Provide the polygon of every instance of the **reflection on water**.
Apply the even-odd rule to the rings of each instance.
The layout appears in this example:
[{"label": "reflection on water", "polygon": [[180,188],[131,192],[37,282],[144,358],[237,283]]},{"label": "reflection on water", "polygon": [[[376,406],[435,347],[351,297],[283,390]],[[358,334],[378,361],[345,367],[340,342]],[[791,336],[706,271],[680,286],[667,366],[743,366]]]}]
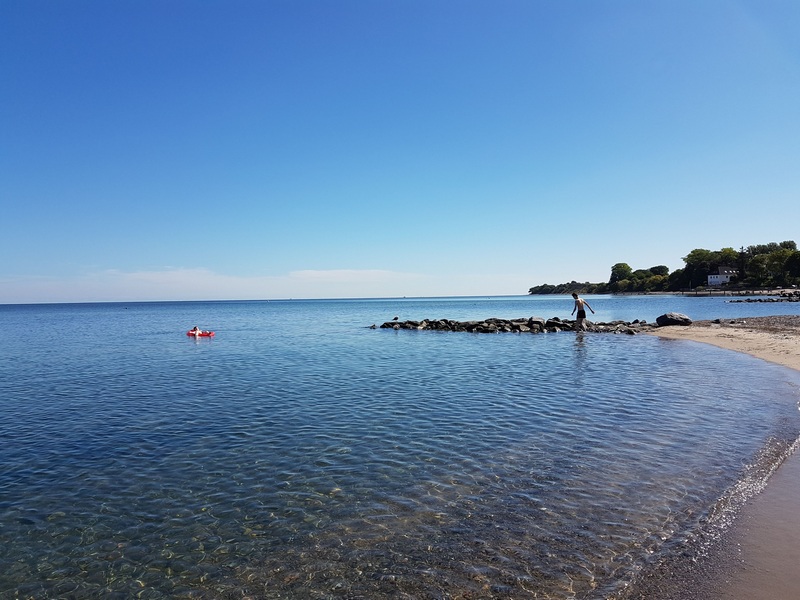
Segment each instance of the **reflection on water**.
[{"label": "reflection on water", "polygon": [[40,598],[85,597],[155,598],[496,597],[531,598],[606,597],[618,591],[651,558],[692,537],[720,510],[747,475],[775,462],[800,429],[796,407],[796,380],[784,370],[700,345],[667,343],[656,338],[570,333],[529,336],[487,336],[358,329],[329,337],[268,327],[261,336],[219,331],[216,339],[197,342],[167,332],[146,344],[142,339],[110,340],[102,334],[110,317],[89,312],[83,341],[60,353],[34,331],[22,351],[0,365],[0,595]]}]

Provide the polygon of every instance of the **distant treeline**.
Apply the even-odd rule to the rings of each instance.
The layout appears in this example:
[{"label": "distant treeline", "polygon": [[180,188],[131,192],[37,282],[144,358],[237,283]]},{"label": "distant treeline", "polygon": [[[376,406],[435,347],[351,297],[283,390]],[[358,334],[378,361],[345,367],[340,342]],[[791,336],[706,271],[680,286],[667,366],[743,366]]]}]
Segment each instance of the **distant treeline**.
[{"label": "distant treeline", "polygon": [[569,294],[573,292],[588,294],[635,292],[680,291],[690,289],[701,289],[707,286],[708,274],[716,274],[721,267],[735,270],[737,274],[731,278],[730,282],[722,285],[728,289],[789,287],[800,283],[800,253],[794,240],[741,247],[738,251],[731,247],[718,250],[695,249],[682,259],[686,267],[670,272],[667,266],[660,265],[645,269],[634,269],[626,263],[618,263],[612,266],[609,281],[600,283],[581,283],[574,281],[555,285],[543,284],[529,288],[529,294]]}]

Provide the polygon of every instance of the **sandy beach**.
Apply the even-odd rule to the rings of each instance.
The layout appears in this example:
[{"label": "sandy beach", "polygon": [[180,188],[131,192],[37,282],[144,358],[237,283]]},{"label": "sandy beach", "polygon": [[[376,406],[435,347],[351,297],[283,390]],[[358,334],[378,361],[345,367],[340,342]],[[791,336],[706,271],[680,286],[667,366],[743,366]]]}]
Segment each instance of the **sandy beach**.
[{"label": "sandy beach", "polygon": [[[778,468],[763,492],[753,498],[746,504],[723,542],[724,548],[716,549],[716,564],[704,571],[702,598],[734,600],[774,600],[800,597],[800,526],[800,510],[798,506],[800,495],[800,454],[795,453]],[[656,329],[652,333],[662,338],[700,342],[747,354],[800,371],[800,315],[746,318],[722,322],[700,321],[688,326],[673,326]]]},{"label": "sandy beach", "polygon": [[651,332],[661,337],[675,339],[682,339],[711,344],[722,348],[749,354],[758,358],[800,371],[800,315],[745,318],[720,322],[698,321],[689,326],[674,326],[659,328]]}]

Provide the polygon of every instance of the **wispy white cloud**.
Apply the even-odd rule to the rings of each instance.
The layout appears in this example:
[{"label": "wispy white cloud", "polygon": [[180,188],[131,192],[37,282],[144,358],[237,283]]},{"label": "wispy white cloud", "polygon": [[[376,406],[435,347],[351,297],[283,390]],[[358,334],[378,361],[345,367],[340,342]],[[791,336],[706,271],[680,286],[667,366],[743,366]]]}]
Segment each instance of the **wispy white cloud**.
[{"label": "wispy white cloud", "polygon": [[403,280],[410,281],[428,278],[418,274],[397,272],[385,270],[361,270],[335,269],[333,270],[304,270],[294,271],[289,274],[290,278],[297,281],[303,281],[337,283],[383,283]]},{"label": "wispy white cloud", "polygon": [[425,284],[430,284],[431,276],[385,270],[360,270],[346,269],[324,270],[302,270],[276,276],[232,276],[201,268],[166,268],[129,272],[117,270],[96,271],[72,277],[21,277],[0,279],[0,303],[73,302],[98,301],[216,300],[237,299],[368,297],[386,297],[402,295],[422,295]]}]

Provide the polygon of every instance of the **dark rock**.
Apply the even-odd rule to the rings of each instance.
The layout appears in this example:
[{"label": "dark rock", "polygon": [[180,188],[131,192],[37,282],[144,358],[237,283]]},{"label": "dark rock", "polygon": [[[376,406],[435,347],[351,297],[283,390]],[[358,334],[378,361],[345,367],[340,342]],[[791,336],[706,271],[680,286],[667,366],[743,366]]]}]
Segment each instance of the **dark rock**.
[{"label": "dark rock", "polygon": [[[493,317],[480,321],[465,321],[461,322],[447,319],[434,319],[399,321],[391,321],[383,323],[379,328],[390,328],[394,330],[417,330],[486,333],[539,333],[548,332],[553,333],[575,329],[576,321],[555,317],[548,319],[538,317],[507,319]],[[622,321],[614,321],[610,323],[596,323],[585,320],[586,331],[598,333],[611,333],[632,335],[644,330],[652,329],[656,325],[649,325],[644,321],[637,320],[630,323]],[[375,330],[376,324],[369,327]]]},{"label": "dark rock", "polygon": [[687,316],[680,313],[671,312],[660,316],[656,319],[658,326],[687,326],[692,324],[692,320]]}]

